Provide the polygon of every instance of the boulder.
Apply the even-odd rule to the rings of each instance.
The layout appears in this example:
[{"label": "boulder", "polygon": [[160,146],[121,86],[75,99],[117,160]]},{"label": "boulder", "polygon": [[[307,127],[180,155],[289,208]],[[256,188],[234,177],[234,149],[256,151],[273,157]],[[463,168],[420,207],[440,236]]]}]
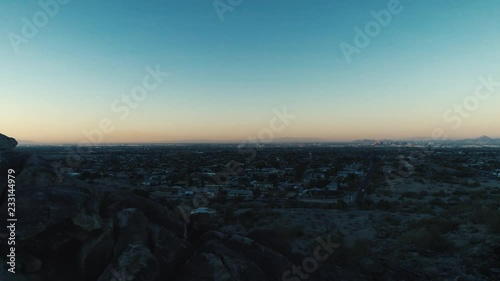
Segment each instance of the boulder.
[{"label": "boulder", "polygon": [[139,244],[148,245],[149,243],[150,233],[149,222],[146,216],[140,210],[133,208],[129,208],[121,211],[116,215],[115,225],[114,227],[117,234],[117,240],[115,244],[114,251],[114,257],[121,255],[121,253],[127,249],[129,244]]},{"label": "boulder", "polygon": [[454,278],[453,281],[474,281],[478,280],[478,279],[471,275],[461,275],[459,276]]},{"label": "boulder", "polygon": [[194,214],[190,215],[189,219],[189,223],[187,227],[190,239],[195,240],[200,236],[207,232],[219,230],[223,225],[223,221],[221,217],[216,214],[204,213]]},{"label": "boulder", "polygon": [[52,166],[44,159],[35,155],[28,155],[9,152],[0,153],[0,166],[16,170],[16,186],[17,208],[17,216],[24,218],[19,224],[18,238],[22,240],[30,239],[50,227],[69,222],[84,232],[90,232],[100,228],[99,205],[100,193],[97,189],[84,183],[68,177],[59,178]]},{"label": "boulder", "polygon": [[17,177],[21,172],[27,161],[30,156],[26,154],[13,151],[0,151],[0,206],[7,197],[5,193],[8,187],[6,183],[8,182],[8,175],[7,173],[10,168],[16,173],[11,174]]},{"label": "boulder", "polygon": [[288,243],[286,239],[283,239],[282,235],[276,231],[271,229],[259,228],[261,229],[255,229],[248,234],[248,237],[254,240],[260,244],[282,254],[289,255],[292,251],[292,247],[291,249],[290,243]]},{"label": "boulder", "polygon": [[224,246],[242,255],[250,261],[258,265],[270,280],[281,280],[285,271],[292,270],[293,264],[288,259],[281,254],[269,249],[246,237],[238,235],[233,235],[231,238],[224,242]]},{"label": "boulder", "polygon": [[1,258],[0,259],[0,263],[2,264],[0,267],[0,280],[16,281],[30,281],[25,275],[17,270],[16,270],[14,274],[8,271],[8,269],[6,267],[6,261]]},{"label": "boulder", "polygon": [[103,223],[103,229],[98,235],[83,242],[77,254],[77,261],[80,274],[88,280],[96,280],[106,267],[107,264],[109,263],[113,256],[114,243],[113,230],[113,220],[108,220]]},{"label": "boulder", "polygon": [[11,150],[12,150],[16,147],[18,143],[14,138],[8,137],[2,134],[0,134],[0,151]]},{"label": "boulder", "polygon": [[39,259],[33,256],[29,255],[21,255],[20,259],[22,266],[22,271],[31,274],[40,272],[40,271],[42,267],[42,261]]},{"label": "boulder", "polygon": [[[101,228],[101,219],[98,212],[98,192],[89,188],[75,188],[74,186],[60,185],[55,184],[51,185],[38,185],[36,184],[28,186],[19,184],[16,188],[16,197],[20,199],[17,201],[16,216],[24,218],[18,222],[19,227],[17,234],[17,239],[25,241],[34,238],[38,235],[47,230],[53,228],[58,229],[62,227],[61,231],[67,234],[71,234],[71,238],[75,238],[80,240],[84,239],[93,231]],[[58,241],[55,236],[47,235],[48,241]],[[2,207],[6,209],[6,201]]]},{"label": "boulder", "polygon": [[176,216],[174,212],[167,207],[146,198],[137,195],[131,192],[111,190],[108,190],[104,192],[101,205],[104,216],[112,217],[120,211],[129,208],[135,208],[141,210],[150,222],[164,227],[173,233],[179,238],[183,239],[187,237],[187,232],[185,223]]},{"label": "boulder", "polygon": [[181,239],[165,228],[157,225],[151,224],[150,229],[152,244],[151,248],[153,254],[162,266],[160,270],[160,280],[168,280],[179,271],[179,270],[192,255],[196,249],[186,240]]},{"label": "boulder", "polygon": [[131,244],[127,248],[121,255],[113,260],[107,267],[101,276],[96,280],[101,281],[117,280],[136,281],[150,280],[153,281],[158,280],[160,265],[158,261],[151,252],[147,246],[143,245]]},{"label": "boulder", "polygon": [[265,272],[261,269],[259,265],[252,261],[246,256],[241,253],[228,248],[224,244],[217,240],[212,240],[205,244],[202,251],[214,254],[220,258],[227,270],[235,280],[246,280],[250,281],[269,280]]},{"label": "boulder", "polygon": [[380,276],[381,275],[385,272],[385,268],[382,263],[376,260],[369,258],[366,257],[361,259],[360,264],[360,269],[367,273]]},{"label": "boulder", "polygon": [[293,268],[293,264],[284,256],[265,247],[248,238],[234,234],[230,238],[219,232],[212,231],[202,235],[203,239],[208,240],[201,248],[196,256],[189,260],[182,272],[179,280],[185,281],[198,280],[232,280],[236,281],[243,280],[251,281],[266,280],[281,280],[284,272]]},{"label": "boulder", "polygon": [[2,151],[4,152],[0,152],[0,168],[3,172],[1,175],[0,176],[6,177],[3,173],[6,173],[9,169],[13,169],[16,173],[17,176],[21,173],[22,169],[26,164],[27,162],[31,157],[30,155],[24,153],[13,151]]},{"label": "boulder", "polygon": [[229,237],[229,235],[218,231],[209,231],[200,236],[196,241],[200,246],[205,244],[206,242],[214,240],[223,241],[227,240]]},{"label": "boulder", "polygon": [[201,280],[208,281],[239,281],[239,279],[233,278],[221,259],[216,255],[212,253],[200,253],[189,260],[189,261],[184,268],[181,275],[178,280],[181,281],[197,281]]}]

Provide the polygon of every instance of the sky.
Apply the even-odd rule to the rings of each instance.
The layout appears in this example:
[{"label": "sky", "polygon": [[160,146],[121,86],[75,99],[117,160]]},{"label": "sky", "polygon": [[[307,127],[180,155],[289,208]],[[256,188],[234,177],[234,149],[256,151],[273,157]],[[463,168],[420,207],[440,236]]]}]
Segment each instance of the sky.
[{"label": "sky", "polygon": [[[183,141],[188,140],[232,140],[292,138],[316,138],[328,140],[431,138],[438,129],[448,138],[500,137],[500,29],[500,2],[496,0],[471,1],[465,0],[348,0],[341,1],[313,0],[175,0],[110,0],[106,1],[58,0],[25,1],[3,0],[0,4],[0,132],[20,140],[54,143],[90,142],[95,143]],[[291,118],[283,119],[283,110]]]}]

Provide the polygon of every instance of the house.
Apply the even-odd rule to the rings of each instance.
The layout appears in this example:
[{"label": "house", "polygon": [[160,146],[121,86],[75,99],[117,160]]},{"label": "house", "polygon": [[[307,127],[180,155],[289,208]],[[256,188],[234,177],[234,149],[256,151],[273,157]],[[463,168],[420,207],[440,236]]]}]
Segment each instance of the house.
[{"label": "house", "polygon": [[353,174],[358,176],[362,176],[364,173],[362,171],[353,169],[345,169],[345,170],[338,172],[337,176],[342,178],[346,178],[349,174]]},{"label": "house", "polygon": [[218,189],[214,187],[212,187],[206,186],[208,187],[196,188],[194,190],[196,194],[202,194],[208,197],[213,198],[217,196],[218,194]]},{"label": "house", "polygon": [[354,202],[355,198],[355,196],[351,194],[347,195],[344,198],[344,202],[349,203],[347,204],[352,204]]},{"label": "house", "polygon": [[332,191],[337,191],[338,189],[338,185],[335,183],[331,183],[326,186],[327,190]]},{"label": "house", "polygon": [[289,192],[285,195],[286,199],[290,200],[292,199],[296,199],[298,194],[297,192]]},{"label": "house", "polygon": [[299,197],[301,197],[307,195],[310,197],[317,195],[323,194],[324,192],[324,190],[320,188],[310,188],[312,189],[307,189],[302,191],[299,193]]},{"label": "house", "polygon": [[212,198],[217,196],[218,192],[217,188],[213,187],[189,187],[191,188],[186,188],[180,191],[180,195],[188,196],[199,195],[203,195]]},{"label": "house", "polygon": [[303,181],[307,183],[320,179],[325,179],[324,174],[320,173],[308,173],[304,176]]},{"label": "house", "polygon": [[174,195],[170,192],[160,191],[154,191],[156,192],[151,192],[149,195],[151,199],[158,199],[169,198],[173,196]]},{"label": "house", "polygon": [[228,196],[233,197],[253,197],[253,191],[249,190],[229,190],[227,194]]},{"label": "house", "polygon": [[267,183],[265,182],[261,183],[256,181],[252,181],[251,183],[253,187],[261,189],[269,189],[273,188],[273,184],[271,183]]},{"label": "house", "polygon": [[301,188],[301,183],[295,182],[289,183],[291,182],[286,182],[281,184],[281,186],[284,188],[292,188],[296,190],[300,190],[302,187]]},{"label": "house", "polygon": [[179,191],[179,195],[189,196],[193,196],[194,195],[194,191],[191,189],[184,189]]},{"label": "house", "polygon": [[397,173],[397,169],[394,166],[390,165],[384,165],[382,169],[383,169],[383,173],[386,174],[395,174]]},{"label": "house", "polygon": [[262,172],[268,174],[277,174],[281,171],[279,169],[273,168],[262,168]]},{"label": "house", "polygon": [[217,212],[213,209],[205,207],[201,207],[196,209],[195,209],[191,211],[191,215],[200,214],[204,214],[215,215],[216,213]]}]

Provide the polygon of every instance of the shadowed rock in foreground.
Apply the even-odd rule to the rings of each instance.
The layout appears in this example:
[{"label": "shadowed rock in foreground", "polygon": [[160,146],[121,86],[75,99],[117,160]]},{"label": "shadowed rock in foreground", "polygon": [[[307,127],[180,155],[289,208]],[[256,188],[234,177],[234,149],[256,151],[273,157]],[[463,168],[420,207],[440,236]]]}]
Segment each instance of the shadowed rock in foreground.
[{"label": "shadowed rock in foreground", "polygon": [[[286,246],[270,241],[266,235],[254,235],[252,240],[243,234],[223,227],[223,220],[218,217],[211,218],[204,215],[187,215],[188,221],[179,212],[178,206],[164,205],[132,192],[95,184],[91,185],[68,176],[57,175],[52,166],[42,158],[11,150],[0,152],[0,221],[7,221],[8,190],[7,185],[7,169],[14,169],[16,180],[15,194],[16,202],[16,275],[6,271],[7,259],[6,255],[10,250],[6,228],[0,229],[0,280],[46,281],[159,281],[168,280],[191,281],[203,280],[210,281],[236,281],[301,280],[291,271],[309,257],[291,256]],[[309,280],[345,280],[346,273],[332,263],[324,262],[307,275]],[[389,276],[380,274],[377,270],[370,279],[359,279],[347,278],[347,280],[425,280],[405,273]]]},{"label": "shadowed rock in foreground", "polygon": [[8,137],[2,134],[0,134],[0,151],[12,150],[13,149],[17,146],[18,143],[14,138]]},{"label": "shadowed rock in foreground", "polygon": [[[188,225],[175,210],[175,206],[166,206],[128,191],[114,189],[103,186],[90,185],[70,177],[59,177],[43,158],[11,151],[0,152],[0,164],[2,168],[0,198],[0,220],[7,221],[7,198],[8,190],[5,169],[15,169],[16,173],[16,256],[16,275],[6,271],[6,255],[0,256],[0,280],[38,280],[63,281],[125,280],[129,281],[149,280],[154,281],[171,280],[276,280],[292,263],[285,257],[249,239],[233,233],[222,233],[193,241],[188,234]],[[7,242],[9,235],[4,228],[0,232],[0,251],[7,254],[10,249]]]}]

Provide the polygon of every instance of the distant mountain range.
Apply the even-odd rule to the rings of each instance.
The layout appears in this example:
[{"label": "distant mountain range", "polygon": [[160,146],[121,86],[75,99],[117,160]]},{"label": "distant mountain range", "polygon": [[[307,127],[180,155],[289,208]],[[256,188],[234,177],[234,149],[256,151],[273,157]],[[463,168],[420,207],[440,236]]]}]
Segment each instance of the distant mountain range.
[{"label": "distant mountain range", "polygon": [[353,142],[357,144],[372,145],[382,144],[401,143],[437,143],[444,144],[467,145],[500,145],[500,138],[495,139],[487,136],[483,136],[473,139],[441,139],[443,140],[437,139],[421,138],[402,140],[377,140],[369,139],[357,140]]},{"label": "distant mountain range", "polygon": [[459,141],[455,141],[457,142],[467,144],[487,145],[499,145],[500,143],[500,139],[494,139],[487,136],[481,136],[481,137],[474,139],[467,139]]}]

